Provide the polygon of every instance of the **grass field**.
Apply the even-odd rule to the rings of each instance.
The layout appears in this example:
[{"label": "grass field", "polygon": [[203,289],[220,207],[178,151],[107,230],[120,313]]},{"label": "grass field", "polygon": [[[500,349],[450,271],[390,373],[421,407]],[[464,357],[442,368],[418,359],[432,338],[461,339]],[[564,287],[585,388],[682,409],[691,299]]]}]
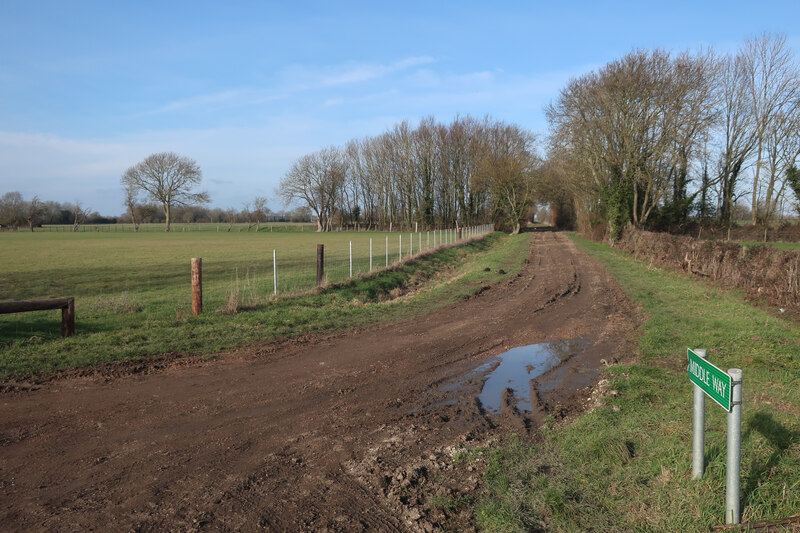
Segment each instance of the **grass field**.
[{"label": "grass field", "polygon": [[686,372],[686,347],[707,348],[710,361],[725,369],[735,367],[743,368],[743,398],[741,478],[742,518],[744,522],[785,518],[800,514],[800,326],[792,319],[774,316],[749,304],[739,295],[675,273],[653,268],[605,245],[574,238],[581,249],[604,262],[647,318],[639,333],[637,353],[624,355],[624,363],[611,366],[606,373],[612,393],[598,408],[568,425],[550,424],[544,428],[542,442],[531,444],[515,438],[498,447],[470,451],[466,459],[483,462],[486,491],[474,511],[480,527],[487,531],[541,530],[570,532],[589,531],[707,531],[711,525],[724,524],[725,472],[725,411],[706,401],[706,474],[700,482],[691,480],[692,388]]},{"label": "grass field", "polygon": [[[398,286],[433,277],[443,268],[454,268],[468,274],[476,261],[515,261],[520,253],[518,246],[496,246],[507,239],[496,234],[487,239],[422,257],[393,271],[319,294],[307,291],[315,286],[317,242],[325,245],[325,270],[328,283],[341,283],[350,277],[349,249],[352,241],[354,278],[370,270],[369,242],[373,242],[372,264],[376,270],[410,255],[411,234],[363,232],[353,233],[264,232],[242,232],[40,233],[0,233],[0,301],[75,296],[77,336],[61,340],[59,311],[0,315],[0,376],[39,372],[171,352],[210,354],[254,341],[390,319],[415,308],[413,303],[386,310],[370,303]],[[198,317],[190,316],[190,258],[203,257],[204,313]],[[434,244],[433,236],[414,234],[414,253]],[[278,298],[273,295],[273,249],[277,254]],[[443,303],[464,289],[449,288],[439,296]],[[418,300],[430,306],[441,305],[426,297]]]},{"label": "grass field", "polygon": [[[226,222],[215,223],[207,222],[195,222],[191,223],[173,222],[171,226],[171,232],[176,233],[194,232],[198,231],[224,233],[255,232],[258,227],[240,222],[230,224]],[[265,222],[260,225],[260,231],[273,232],[314,232],[315,227],[313,223]],[[135,231],[133,224],[120,223],[112,224],[84,224],[79,226],[78,233],[123,233]],[[33,230],[37,233],[73,233],[73,225],[44,225]],[[164,233],[165,225],[161,223],[147,223],[139,225],[139,232],[159,232]],[[27,228],[20,228],[20,232],[28,232]]]}]

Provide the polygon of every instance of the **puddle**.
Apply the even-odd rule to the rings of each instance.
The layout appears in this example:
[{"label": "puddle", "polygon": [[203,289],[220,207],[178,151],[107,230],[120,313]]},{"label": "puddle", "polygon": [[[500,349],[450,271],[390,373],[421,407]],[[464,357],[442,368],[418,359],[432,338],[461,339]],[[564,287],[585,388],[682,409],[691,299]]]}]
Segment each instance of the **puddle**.
[{"label": "puddle", "polygon": [[530,391],[529,381],[556,366],[573,355],[581,351],[587,346],[588,342],[582,339],[569,340],[529,345],[513,348],[497,356],[493,361],[475,369],[474,373],[481,368],[487,369],[490,365],[500,361],[494,370],[488,375],[478,398],[485,411],[495,414],[500,414],[503,392],[507,388],[511,388],[518,401],[517,410],[531,410]]}]

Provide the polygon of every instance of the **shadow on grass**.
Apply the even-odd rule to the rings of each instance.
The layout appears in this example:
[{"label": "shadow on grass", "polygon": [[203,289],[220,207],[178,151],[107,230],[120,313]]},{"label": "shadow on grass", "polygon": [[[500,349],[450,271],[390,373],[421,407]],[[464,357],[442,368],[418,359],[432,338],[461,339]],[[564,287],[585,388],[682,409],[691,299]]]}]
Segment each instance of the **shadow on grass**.
[{"label": "shadow on grass", "polygon": [[744,502],[747,503],[762,481],[765,476],[769,476],[770,472],[778,465],[791,447],[800,441],[800,431],[792,431],[773,418],[772,414],[764,411],[758,411],[752,415],[749,421],[749,427],[743,436],[744,440],[754,431],[760,433],[770,444],[775,449],[765,461],[758,459],[754,461],[749,471],[749,475],[743,481],[742,497]]}]

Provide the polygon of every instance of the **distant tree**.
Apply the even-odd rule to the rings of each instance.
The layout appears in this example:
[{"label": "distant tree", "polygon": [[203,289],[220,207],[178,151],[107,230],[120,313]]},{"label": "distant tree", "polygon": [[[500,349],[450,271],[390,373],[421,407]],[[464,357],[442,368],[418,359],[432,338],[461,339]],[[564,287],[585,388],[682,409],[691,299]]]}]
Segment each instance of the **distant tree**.
[{"label": "distant tree", "polygon": [[23,214],[25,203],[22,196],[19,192],[13,191],[4,194],[0,199],[0,225],[16,228],[23,222]]},{"label": "distant tree", "polygon": [[189,158],[178,155],[172,152],[164,152],[151,155],[136,165],[131,167],[126,171],[121,180],[124,189],[127,196],[129,190],[136,191],[141,191],[160,204],[165,217],[165,231],[170,231],[171,211],[174,206],[209,203],[209,196],[207,192],[192,192],[192,189],[200,184],[202,177],[201,170],[195,161]]},{"label": "distant tree", "polygon": [[285,176],[281,179],[279,191],[287,206],[295,200],[303,201],[314,213],[317,220],[317,231],[331,231],[333,218],[337,208],[336,203],[340,199],[347,172],[347,163],[341,150],[331,147],[302,157],[295,162]]},{"label": "distant tree", "polygon": [[78,232],[80,224],[84,223],[88,216],[89,212],[89,208],[83,208],[80,202],[76,202],[72,208],[73,216],[73,232]]},{"label": "distant tree", "polygon": [[517,126],[498,122],[486,126],[482,139],[483,145],[476,167],[475,179],[478,184],[487,188],[491,193],[493,208],[493,217],[497,227],[505,229],[513,234],[519,233],[523,225],[529,218],[535,205],[535,170],[540,163],[534,152],[535,136]]},{"label": "distant tree", "polygon": [[256,231],[259,231],[261,222],[266,219],[269,210],[267,206],[267,197],[256,196],[253,201],[245,204],[242,214],[248,223],[248,232],[254,226],[256,227]]},{"label": "distant tree", "polygon": [[40,224],[39,220],[42,213],[42,203],[36,194],[27,204],[25,210],[25,219],[31,232],[33,231],[34,226]]},{"label": "distant tree", "polygon": [[124,183],[124,177],[123,180],[124,200],[123,202],[129,214],[135,232],[138,232],[139,226],[142,221],[139,215],[140,208],[139,195],[141,190],[134,182]]}]

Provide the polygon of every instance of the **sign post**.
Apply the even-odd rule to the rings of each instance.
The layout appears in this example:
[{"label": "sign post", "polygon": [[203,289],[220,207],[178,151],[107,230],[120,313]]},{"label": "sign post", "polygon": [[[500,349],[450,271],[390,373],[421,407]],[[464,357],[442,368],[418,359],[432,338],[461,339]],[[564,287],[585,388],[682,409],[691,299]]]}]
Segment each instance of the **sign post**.
[{"label": "sign post", "polygon": [[741,440],[742,378],[742,370],[737,368],[728,369],[728,373],[732,378],[733,391],[732,396],[733,401],[727,419],[727,467],[726,490],[726,524],[740,524],[740,470],[741,458],[740,454]]},{"label": "sign post", "polygon": [[728,412],[727,427],[726,501],[725,524],[738,524],[740,520],[740,504],[739,500],[740,478],[740,469],[742,381],[742,369],[732,368],[725,372],[706,360],[706,349],[687,349],[688,367],[687,371],[691,381],[694,385],[692,471],[693,480],[702,478],[704,469],[704,415],[705,401],[704,394],[708,396]]},{"label": "sign post", "polygon": [[[705,415],[705,394],[702,388],[698,385],[694,383],[693,390],[693,436],[692,459],[692,478],[697,480],[703,478],[704,468],[704,437]],[[705,360],[706,356],[706,349],[697,349],[695,353],[699,357]],[[690,349],[688,353],[692,353]]]}]

